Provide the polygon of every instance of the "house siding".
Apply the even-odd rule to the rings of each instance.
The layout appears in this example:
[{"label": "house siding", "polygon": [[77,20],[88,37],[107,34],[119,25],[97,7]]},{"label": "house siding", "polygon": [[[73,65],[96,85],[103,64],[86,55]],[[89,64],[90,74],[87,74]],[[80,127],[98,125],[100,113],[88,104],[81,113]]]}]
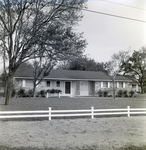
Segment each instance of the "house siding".
[{"label": "house siding", "polygon": [[80,84],[80,96],[88,96],[88,81],[81,81]]},{"label": "house siding", "polygon": [[78,96],[80,95],[80,81],[76,81],[76,86],[75,95]]},{"label": "house siding", "polygon": [[[70,97],[79,96],[98,96],[98,95],[99,90],[106,91],[104,90],[108,91],[108,94],[111,95],[113,94],[113,82],[105,81],[90,81],[80,80],[82,81],[77,80],[71,81],[73,80],[53,80],[45,79],[36,87],[36,91],[52,89],[58,89],[62,91],[62,96],[72,96]],[[16,78],[14,80],[14,86],[16,90],[21,89],[19,88],[24,88],[27,90],[31,89],[33,88],[32,79]],[[130,90],[136,91],[138,88],[138,86],[132,86],[132,84],[128,82],[123,82],[117,81],[119,82],[115,82],[115,89],[116,95],[119,90],[123,90],[132,91]],[[70,90],[70,94],[66,94],[65,91],[65,82],[70,82],[71,89]],[[60,81],[60,87],[58,87],[56,83],[58,81]],[[51,81],[49,83],[50,86],[47,86],[47,81]]]},{"label": "house siding", "polygon": [[76,81],[72,81],[71,86],[71,90],[72,88],[71,92],[72,96],[75,96],[76,94]]},{"label": "house siding", "polygon": [[[109,95],[112,95],[113,93],[113,82],[107,82],[107,87],[104,87],[104,82],[95,82],[95,95],[98,95],[99,90],[106,91],[104,90],[108,91]],[[121,87],[119,86],[119,82],[115,82],[115,93],[118,94],[116,93],[120,90],[125,90],[129,91],[133,88],[129,87],[130,84],[127,82],[122,82],[123,86]]]},{"label": "house siding", "polygon": [[14,86],[17,91],[20,87],[22,87],[22,80],[20,79],[14,79]]},{"label": "house siding", "polygon": [[95,82],[95,95],[98,95],[98,92],[101,88],[101,82]]},{"label": "house siding", "polygon": [[[48,88],[46,84],[46,81],[43,81],[38,85],[37,90],[43,90],[43,89],[47,90]],[[50,82],[50,84],[51,84],[51,83]]]},{"label": "house siding", "polygon": [[89,94],[87,95],[91,96],[94,96],[95,94],[95,82],[89,81],[88,84],[89,90]]}]

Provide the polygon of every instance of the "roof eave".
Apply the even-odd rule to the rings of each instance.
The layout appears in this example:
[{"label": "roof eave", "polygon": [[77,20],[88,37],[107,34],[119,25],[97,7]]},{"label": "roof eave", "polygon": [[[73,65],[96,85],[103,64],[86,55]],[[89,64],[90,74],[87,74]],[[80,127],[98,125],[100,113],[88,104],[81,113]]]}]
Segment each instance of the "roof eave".
[{"label": "roof eave", "polygon": [[[44,80],[58,80],[65,81],[63,80],[72,81],[107,81],[111,82],[113,80],[109,79],[84,79],[78,78],[80,79],[66,78],[44,78]],[[15,78],[20,79],[33,79],[33,77],[14,77],[15,80]],[[132,82],[132,80],[114,80],[117,82],[123,81],[124,82]]]}]

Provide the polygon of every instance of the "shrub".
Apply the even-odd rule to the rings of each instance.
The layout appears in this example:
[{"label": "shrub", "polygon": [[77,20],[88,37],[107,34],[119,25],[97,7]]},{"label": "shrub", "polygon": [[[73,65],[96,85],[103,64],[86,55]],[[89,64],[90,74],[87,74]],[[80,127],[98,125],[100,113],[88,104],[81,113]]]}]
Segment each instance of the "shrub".
[{"label": "shrub", "polygon": [[61,93],[62,91],[60,89],[56,89],[55,93],[56,92],[57,93]]},{"label": "shrub", "polygon": [[123,95],[123,91],[121,90],[120,89],[117,93],[118,98],[119,97],[122,97]]},{"label": "shrub", "polygon": [[25,89],[21,88],[17,91],[18,98],[19,97],[25,97]]},{"label": "shrub", "polygon": [[34,90],[30,89],[26,92],[26,97],[33,97],[33,91]]},{"label": "shrub", "polygon": [[59,93],[63,92],[59,89],[49,89],[45,92],[55,94],[55,93]]},{"label": "shrub", "polygon": [[101,91],[100,89],[98,92],[99,97],[102,97],[103,93],[102,89]]},{"label": "shrub", "polygon": [[133,97],[135,93],[134,91],[130,91],[129,94],[130,97]]},{"label": "shrub", "polygon": [[55,93],[55,89],[51,89],[50,92],[51,93]]},{"label": "shrub", "polygon": [[108,95],[108,97],[112,97],[114,95],[109,94],[111,95]]},{"label": "shrub", "polygon": [[45,91],[47,92],[45,93],[50,93],[51,90],[49,89]]},{"label": "shrub", "polygon": [[45,97],[46,95],[46,91],[44,90],[42,90],[38,93],[42,96],[40,97]]},{"label": "shrub", "polygon": [[126,90],[123,91],[123,96],[126,97],[128,97],[128,91]]},{"label": "shrub", "polygon": [[108,91],[106,89],[103,93],[105,98],[106,97],[108,96]]},{"label": "shrub", "polygon": [[16,93],[16,91],[13,87],[12,93],[12,97],[15,97]]}]

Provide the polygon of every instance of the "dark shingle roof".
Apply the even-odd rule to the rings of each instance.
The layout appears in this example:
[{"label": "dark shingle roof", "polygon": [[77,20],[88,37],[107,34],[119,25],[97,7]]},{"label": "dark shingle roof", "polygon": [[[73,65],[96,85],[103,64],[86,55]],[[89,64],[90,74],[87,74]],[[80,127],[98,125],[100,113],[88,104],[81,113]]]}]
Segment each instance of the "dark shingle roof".
[{"label": "dark shingle roof", "polygon": [[50,78],[54,78],[69,79],[81,79],[88,80],[86,79],[91,80],[110,80],[110,79],[107,75],[102,72],[88,71],[84,71],[68,70],[53,70],[48,77]]},{"label": "dark shingle roof", "polygon": [[132,81],[130,79],[125,76],[119,75],[117,75],[115,79],[117,81],[124,81],[122,80],[127,81]]},{"label": "dark shingle roof", "polygon": [[[65,79],[76,80],[81,80],[98,81],[111,81],[111,78],[110,80],[109,76],[102,72],[98,71],[85,71],[69,70],[52,70],[48,76],[44,78],[46,79],[67,80]],[[33,78],[33,69],[30,68],[22,69],[21,68],[17,70],[14,76],[18,78]],[[129,81],[129,79],[123,76],[117,76],[116,79],[116,81]]]},{"label": "dark shingle roof", "polygon": [[[45,78],[56,79],[76,79],[91,80],[110,80],[110,79],[107,75],[102,72],[88,71],[84,71],[68,70],[52,70],[49,75],[44,78],[47,79]],[[29,78],[33,77],[33,70],[29,68],[27,69],[18,69],[15,74],[14,76],[17,77],[28,78],[29,76]]]}]

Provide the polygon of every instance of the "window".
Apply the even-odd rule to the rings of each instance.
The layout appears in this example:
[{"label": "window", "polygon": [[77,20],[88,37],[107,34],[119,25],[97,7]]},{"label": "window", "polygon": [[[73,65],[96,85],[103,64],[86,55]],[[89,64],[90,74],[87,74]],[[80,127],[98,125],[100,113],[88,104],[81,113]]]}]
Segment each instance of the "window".
[{"label": "window", "polygon": [[132,84],[132,88],[136,88],[136,84]]},{"label": "window", "polygon": [[56,86],[59,87],[60,87],[60,81],[56,81]]},{"label": "window", "polygon": [[25,86],[28,87],[33,87],[33,80],[26,80],[25,82]]},{"label": "window", "polygon": [[108,82],[103,82],[103,88],[107,88],[108,86]]},{"label": "window", "polygon": [[51,82],[50,81],[46,81],[47,88],[48,87],[50,87]]},{"label": "window", "polygon": [[123,82],[119,82],[119,88],[123,88]]}]

